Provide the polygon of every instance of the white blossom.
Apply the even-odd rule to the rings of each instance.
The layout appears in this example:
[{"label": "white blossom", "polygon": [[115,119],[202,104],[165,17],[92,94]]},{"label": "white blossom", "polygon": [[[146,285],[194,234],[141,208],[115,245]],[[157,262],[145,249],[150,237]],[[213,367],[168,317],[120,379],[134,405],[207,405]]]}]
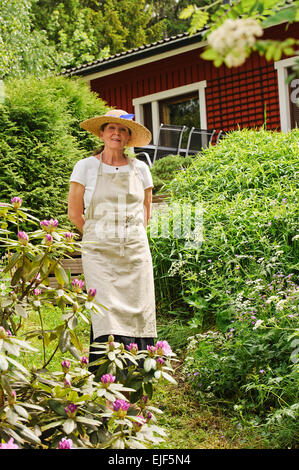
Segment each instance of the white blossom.
[{"label": "white blossom", "polygon": [[256,37],[262,36],[263,30],[256,20],[252,18],[248,18],[244,19],[228,19],[217,29],[209,35],[208,40],[209,45],[222,56],[224,57],[227,65],[233,67],[241,65],[246,60],[248,47],[252,47],[256,41]]}]

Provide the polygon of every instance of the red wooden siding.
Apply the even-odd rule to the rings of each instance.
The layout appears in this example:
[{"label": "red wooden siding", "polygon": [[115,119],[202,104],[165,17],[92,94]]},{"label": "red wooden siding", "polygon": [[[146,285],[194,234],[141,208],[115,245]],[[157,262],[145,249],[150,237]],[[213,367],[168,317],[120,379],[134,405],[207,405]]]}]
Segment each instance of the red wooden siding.
[{"label": "red wooden siding", "polygon": [[[268,62],[257,54],[253,53],[243,66],[230,69],[224,66],[216,69],[211,62],[202,60],[200,56],[203,49],[198,49],[116,73],[111,74],[91,81],[91,88],[98,93],[100,97],[106,101],[108,105],[134,112],[132,101],[135,98],[182,86],[203,80],[207,80],[206,95],[207,123],[208,128],[228,130],[240,127],[259,127],[265,123],[268,129],[280,129],[280,120],[277,75],[273,62]],[[295,25],[291,25],[286,33],[284,27],[280,25],[267,31],[264,37],[283,38],[292,36],[299,37]]]}]

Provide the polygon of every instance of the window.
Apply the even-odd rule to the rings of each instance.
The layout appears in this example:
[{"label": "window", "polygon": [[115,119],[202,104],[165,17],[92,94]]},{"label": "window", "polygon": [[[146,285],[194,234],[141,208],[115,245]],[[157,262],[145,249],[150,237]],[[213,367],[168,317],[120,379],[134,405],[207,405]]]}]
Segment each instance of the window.
[{"label": "window", "polygon": [[[189,128],[196,127],[200,128],[200,106],[198,93],[196,94],[193,93],[172,98],[159,101],[159,111],[160,123],[175,125],[184,125]],[[188,134],[184,132],[182,140],[182,145],[183,149],[187,144]]]},{"label": "window", "polygon": [[[161,123],[167,124],[184,125],[190,129],[192,126],[206,128],[206,114],[205,93],[206,81],[202,81],[157,93],[137,98],[132,101],[135,108],[136,121],[140,122],[150,129],[153,135],[153,143],[157,143],[159,128]],[[182,141],[182,147],[186,144],[187,132]]]}]

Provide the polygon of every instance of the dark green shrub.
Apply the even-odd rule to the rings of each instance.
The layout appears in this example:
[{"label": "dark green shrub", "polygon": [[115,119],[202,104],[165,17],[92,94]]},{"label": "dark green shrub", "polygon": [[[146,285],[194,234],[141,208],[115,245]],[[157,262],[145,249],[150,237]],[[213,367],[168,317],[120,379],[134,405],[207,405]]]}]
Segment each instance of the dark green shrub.
[{"label": "dark green shrub", "polygon": [[86,155],[97,145],[96,140],[92,135],[80,129],[79,122],[94,115],[105,113],[106,107],[104,103],[91,92],[86,84],[81,81],[60,77],[52,77],[41,80],[34,78],[9,80],[5,85],[6,94],[4,104],[0,105],[0,130],[1,134],[0,149],[0,161],[1,167],[0,184],[1,200],[9,203],[12,197],[17,196],[22,197],[25,205],[42,218],[48,218],[55,214],[59,219],[60,224],[66,224],[67,198],[70,174],[76,161]]}]

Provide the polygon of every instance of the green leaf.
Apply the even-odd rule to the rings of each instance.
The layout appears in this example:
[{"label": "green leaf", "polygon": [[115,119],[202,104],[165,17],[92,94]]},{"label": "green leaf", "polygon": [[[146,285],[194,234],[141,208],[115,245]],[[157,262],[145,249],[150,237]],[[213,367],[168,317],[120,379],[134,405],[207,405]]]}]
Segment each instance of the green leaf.
[{"label": "green leaf", "polygon": [[63,286],[63,285],[68,283],[68,280],[67,275],[64,269],[60,265],[56,264],[54,271],[55,276],[58,283],[59,284]]},{"label": "green leaf", "polygon": [[52,411],[53,411],[57,414],[61,416],[66,416],[66,413],[64,409],[64,405],[59,401],[52,399],[51,399],[47,402]]},{"label": "green leaf", "polygon": [[262,24],[263,27],[266,28],[277,25],[285,21],[291,23],[295,21],[296,21],[297,16],[298,12],[298,8],[295,7],[297,6],[293,6],[281,10],[273,15],[265,19]]},{"label": "green leaf", "polygon": [[64,424],[64,420],[60,420],[58,421],[53,422],[46,424],[47,425],[41,427],[42,432],[43,432],[54,427],[56,427],[62,424],[63,422]]},{"label": "green leaf", "polygon": [[71,420],[70,418],[66,420],[63,425],[63,429],[66,434],[70,434],[76,427],[76,423],[72,418]]},{"label": "green leaf", "polygon": [[19,267],[15,272],[12,278],[11,283],[12,286],[16,285],[19,281],[22,275],[23,269],[22,267]]},{"label": "green leaf", "polygon": [[189,5],[181,11],[179,15],[179,19],[187,19],[191,17],[196,10],[196,6],[194,5]]},{"label": "green leaf", "polygon": [[162,371],[162,376],[171,383],[175,385],[177,385],[177,381],[169,374],[164,371]]},{"label": "green leaf", "polygon": [[64,329],[61,334],[59,340],[59,348],[63,354],[67,351],[68,351],[71,345],[70,338],[70,334],[68,330],[66,329]]},{"label": "green leaf", "polygon": [[23,318],[28,318],[28,314],[25,308],[20,304],[16,304],[14,308],[15,308],[16,313]]}]

